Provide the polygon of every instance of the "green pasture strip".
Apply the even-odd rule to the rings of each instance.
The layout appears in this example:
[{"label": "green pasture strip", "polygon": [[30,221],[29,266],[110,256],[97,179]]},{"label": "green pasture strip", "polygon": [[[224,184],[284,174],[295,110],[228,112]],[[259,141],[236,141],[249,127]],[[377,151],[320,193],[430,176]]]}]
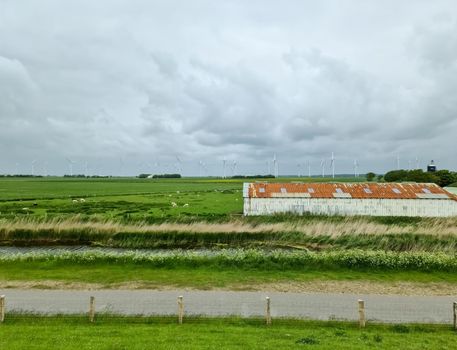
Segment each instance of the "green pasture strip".
[{"label": "green pasture strip", "polygon": [[57,347],[63,349],[197,349],[330,349],[444,349],[454,349],[456,337],[450,326],[424,325],[372,325],[360,330],[354,323],[344,322],[326,322],[291,320],[273,320],[272,326],[266,326],[262,319],[220,318],[186,318],[184,324],[178,325],[174,318],[110,317],[99,316],[92,325],[83,316],[49,317],[27,316],[18,315],[9,318],[0,327],[0,348],[12,350],[21,349],[49,349]]},{"label": "green pasture strip", "polygon": [[127,284],[131,282],[138,282],[146,288],[159,288],[163,286],[180,288],[184,287],[200,289],[226,288],[244,290],[248,290],[256,285],[264,283],[278,283],[320,281],[365,281],[388,282],[419,282],[423,283],[436,282],[457,283],[457,274],[453,272],[440,271],[430,272],[405,270],[357,269],[317,266],[305,266],[300,269],[266,269],[216,267],[212,266],[184,267],[154,267],[146,265],[131,263],[121,263],[93,262],[89,264],[71,263],[64,263],[53,261],[39,261],[20,262],[0,262],[0,281],[6,282],[19,281],[30,281],[35,283],[38,288],[41,282],[54,281],[68,283],[77,282],[98,284],[105,288],[115,288],[117,284]]},{"label": "green pasture strip", "polygon": [[[82,197],[137,194],[152,193],[161,193],[177,191],[205,191],[217,189],[237,189],[241,190],[243,182],[255,182],[257,179],[237,179],[203,178],[159,179],[117,178],[68,178],[56,177],[34,178],[5,178],[0,178],[0,200],[25,199],[31,199],[29,200],[52,198]],[[330,178],[279,178],[277,179],[268,179],[269,182],[289,182],[293,181],[310,182],[360,182],[363,178],[358,179],[352,178],[338,178],[334,180]]]},{"label": "green pasture strip", "polygon": [[99,179],[85,178],[77,179],[55,178],[0,178],[0,200],[25,199],[33,200],[38,199],[83,197],[123,195],[151,193],[167,193],[179,191],[207,191],[216,189],[220,190],[229,189],[242,189],[242,182],[219,181],[207,180],[200,181],[193,179],[154,179],[120,178]]}]

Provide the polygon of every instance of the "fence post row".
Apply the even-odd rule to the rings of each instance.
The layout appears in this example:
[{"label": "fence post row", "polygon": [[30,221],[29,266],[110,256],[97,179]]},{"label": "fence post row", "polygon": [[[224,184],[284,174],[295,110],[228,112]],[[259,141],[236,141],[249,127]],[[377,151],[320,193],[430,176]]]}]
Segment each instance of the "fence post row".
[{"label": "fence post row", "polygon": [[457,332],[457,302],[453,302],[453,324],[454,330],[456,330]]},{"label": "fence post row", "polygon": [[2,323],[4,322],[5,314],[5,297],[6,296],[2,295],[0,297],[0,323]]},{"label": "fence post row", "polygon": [[364,301],[359,299],[358,302],[359,321],[359,327],[364,329],[366,321],[365,320],[365,308]]},{"label": "fence post row", "polygon": [[179,296],[178,299],[178,323],[181,324],[183,323],[184,310],[183,297],[184,296]]},{"label": "fence post row", "polygon": [[268,297],[266,297],[266,323],[267,325],[271,325],[271,307],[270,298]]},{"label": "fence post row", "polygon": [[95,297],[93,296],[90,297],[89,310],[89,320],[90,322],[94,322],[95,320]]}]

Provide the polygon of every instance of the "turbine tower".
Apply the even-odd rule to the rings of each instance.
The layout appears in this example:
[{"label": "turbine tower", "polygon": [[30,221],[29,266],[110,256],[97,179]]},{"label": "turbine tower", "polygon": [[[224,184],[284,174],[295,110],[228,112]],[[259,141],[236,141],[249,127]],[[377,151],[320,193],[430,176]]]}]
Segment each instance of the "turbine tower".
[{"label": "turbine tower", "polygon": [[32,174],[30,175],[34,176],[35,174],[35,165],[37,162],[36,158],[35,161],[34,159],[31,163],[31,170]]},{"label": "turbine tower", "polygon": [[359,176],[358,171],[358,162],[356,158],[354,161],[354,177],[358,177]]},{"label": "turbine tower", "polygon": [[276,156],[276,154],[274,154],[273,161],[274,168],[273,171],[274,169],[274,174],[275,178],[278,178],[279,173],[278,164]]},{"label": "turbine tower", "polygon": [[335,165],[334,158],[334,154],[332,151],[331,156],[331,162],[332,176],[333,180],[335,177]]},{"label": "turbine tower", "polygon": [[309,159],[308,161],[308,176],[310,179],[311,175],[311,167]]},{"label": "turbine tower", "polygon": [[66,159],[68,163],[70,172],[70,176],[73,176],[73,164],[77,163],[76,162],[68,158],[66,158]]},{"label": "turbine tower", "polygon": [[325,176],[325,159],[322,159],[321,162],[322,174],[322,178],[326,177]]}]

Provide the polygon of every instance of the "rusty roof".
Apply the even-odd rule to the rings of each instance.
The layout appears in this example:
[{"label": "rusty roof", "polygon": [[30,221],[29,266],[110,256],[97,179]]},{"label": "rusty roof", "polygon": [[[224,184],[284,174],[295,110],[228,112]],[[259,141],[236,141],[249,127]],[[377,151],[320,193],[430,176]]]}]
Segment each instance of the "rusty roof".
[{"label": "rusty roof", "polygon": [[457,201],[457,196],[448,192],[436,184],[428,183],[249,183],[245,185],[246,190],[244,196],[251,198],[283,198],[294,197],[317,198],[334,198],[383,199],[448,199]]}]

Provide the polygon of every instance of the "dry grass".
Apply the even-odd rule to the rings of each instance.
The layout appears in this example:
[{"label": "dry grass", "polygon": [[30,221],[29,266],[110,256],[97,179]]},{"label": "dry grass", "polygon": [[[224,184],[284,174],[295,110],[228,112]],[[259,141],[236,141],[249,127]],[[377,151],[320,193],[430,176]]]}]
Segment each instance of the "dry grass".
[{"label": "dry grass", "polygon": [[135,224],[125,224],[113,221],[93,222],[83,222],[77,217],[70,219],[55,220],[46,221],[29,219],[7,220],[0,220],[0,234],[3,239],[8,239],[9,235],[18,231],[31,232],[39,232],[52,231],[56,233],[62,233],[70,231],[84,231],[88,233],[114,234],[122,232],[133,233],[165,233],[169,232],[196,233],[277,233],[292,232],[315,236],[323,235],[337,237],[344,235],[369,235],[402,234],[443,235],[457,235],[457,218],[437,218],[423,219],[417,224],[384,224],[375,222],[367,218],[353,218],[349,217],[337,222],[323,218],[310,220],[303,219],[299,220],[293,220],[289,223],[284,222],[259,224],[246,222],[241,219],[226,223],[215,223],[197,222],[188,224],[174,223],[150,224],[141,223]]},{"label": "dry grass", "polygon": [[148,281],[137,281],[107,284],[99,283],[70,282],[66,281],[45,280],[37,281],[0,281],[0,289],[40,289],[63,290],[103,290],[107,289],[126,290],[146,290],[173,291],[178,289],[187,291],[202,290],[227,291],[250,291],[273,292],[316,293],[359,294],[398,295],[435,296],[446,296],[457,295],[457,284],[444,282],[384,282],[367,281],[363,280],[346,281],[318,280],[302,281],[287,281],[263,283],[252,283],[248,282],[238,283],[230,283],[224,287],[206,287],[203,289],[196,287],[178,287],[175,285],[160,284]]}]

